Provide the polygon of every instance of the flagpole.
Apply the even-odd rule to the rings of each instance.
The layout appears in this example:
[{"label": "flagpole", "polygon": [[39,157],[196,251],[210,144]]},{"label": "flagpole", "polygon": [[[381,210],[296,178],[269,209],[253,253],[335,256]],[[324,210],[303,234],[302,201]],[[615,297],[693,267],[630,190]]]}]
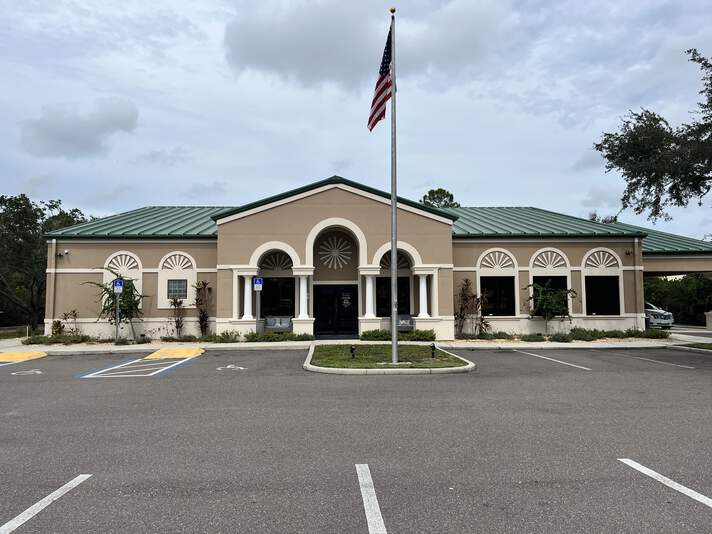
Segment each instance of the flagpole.
[{"label": "flagpole", "polygon": [[398,332],[397,323],[398,311],[397,288],[397,179],[396,152],[396,96],[397,92],[396,77],[395,32],[395,7],[391,7],[391,71],[392,85],[391,108],[391,274],[391,295],[392,299],[391,320],[392,363],[398,363]]}]

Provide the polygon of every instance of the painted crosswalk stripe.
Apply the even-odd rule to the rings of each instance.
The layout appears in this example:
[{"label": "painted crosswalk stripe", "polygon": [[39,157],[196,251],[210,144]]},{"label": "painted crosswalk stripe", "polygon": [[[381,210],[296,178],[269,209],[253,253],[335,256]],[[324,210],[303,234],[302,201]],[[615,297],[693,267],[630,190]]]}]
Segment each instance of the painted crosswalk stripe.
[{"label": "painted crosswalk stripe", "polygon": [[92,476],[91,474],[81,474],[33,505],[29,508],[11,520],[0,527],[0,534],[8,534],[12,532],[22,525],[52,503],[60,498],[65,494]]},{"label": "painted crosswalk stripe", "polygon": [[618,458],[619,461],[661,483],[711,508],[712,508],[712,499],[686,487],[628,458]]},{"label": "painted crosswalk stripe", "polygon": [[368,464],[355,464],[357,473],[366,516],[369,534],[387,534],[381,513],[373,482]]}]

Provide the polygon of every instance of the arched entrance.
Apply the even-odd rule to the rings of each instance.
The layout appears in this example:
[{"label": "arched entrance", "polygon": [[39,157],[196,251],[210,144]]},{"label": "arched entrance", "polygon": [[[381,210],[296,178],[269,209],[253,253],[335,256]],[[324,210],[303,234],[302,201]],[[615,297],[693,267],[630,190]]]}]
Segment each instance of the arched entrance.
[{"label": "arched entrance", "polygon": [[263,280],[262,289],[256,294],[257,302],[257,318],[263,321],[263,330],[268,331],[290,331],[292,327],[292,319],[298,314],[295,307],[297,299],[296,285],[292,270],[293,262],[290,256],[282,250],[270,250],[262,255],[258,264],[259,269],[258,274]]},{"label": "arched entrance", "polygon": [[350,231],[340,227],[331,227],[322,230],[314,241],[313,250],[314,271],[313,280],[313,300],[314,332],[316,336],[354,337],[358,336],[359,298],[359,247],[357,239]]}]

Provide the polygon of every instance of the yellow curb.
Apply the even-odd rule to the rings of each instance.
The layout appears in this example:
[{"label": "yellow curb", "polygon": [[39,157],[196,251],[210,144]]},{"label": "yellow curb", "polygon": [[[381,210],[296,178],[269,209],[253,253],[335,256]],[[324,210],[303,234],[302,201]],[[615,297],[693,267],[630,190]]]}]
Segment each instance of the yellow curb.
[{"label": "yellow curb", "polygon": [[145,357],[144,360],[165,359],[171,359],[193,357],[198,356],[205,352],[203,348],[183,347],[181,348],[162,348]]},{"label": "yellow curb", "polygon": [[0,362],[5,363],[14,363],[32,360],[40,358],[47,356],[47,352],[6,352],[4,353],[0,353]]}]

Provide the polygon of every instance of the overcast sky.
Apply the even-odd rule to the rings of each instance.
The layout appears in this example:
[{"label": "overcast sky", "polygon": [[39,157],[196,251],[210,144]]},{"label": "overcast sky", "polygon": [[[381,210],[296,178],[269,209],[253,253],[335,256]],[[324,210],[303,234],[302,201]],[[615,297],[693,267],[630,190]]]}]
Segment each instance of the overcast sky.
[{"label": "overcast sky", "polygon": [[[366,127],[371,96],[387,32],[389,1],[308,1],[132,0],[89,2],[62,0],[0,0],[0,110],[0,172],[3,194],[26,193],[36,199],[57,198],[90,214],[103,215],[147,205],[238,205],[336,174],[386,190],[389,186],[389,122],[381,122],[372,133]],[[581,216],[595,209],[602,214],[616,213],[624,183],[618,175],[604,172],[603,160],[591,147],[604,131],[615,130],[626,110],[645,107],[658,111],[674,123],[688,120],[701,88],[699,69],[686,61],[684,50],[693,47],[712,57],[712,3],[707,0],[546,1],[396,0],[397,13],[399,193],[415,200],[433,186],[450,189],[462,205],[531,205]],[[674,221],[657,223],[659,229],[700,237],[712,231],[711,198],[704,206],[673,210]],[[624,211],[621,221],[648,225],[645,219]]]}]

